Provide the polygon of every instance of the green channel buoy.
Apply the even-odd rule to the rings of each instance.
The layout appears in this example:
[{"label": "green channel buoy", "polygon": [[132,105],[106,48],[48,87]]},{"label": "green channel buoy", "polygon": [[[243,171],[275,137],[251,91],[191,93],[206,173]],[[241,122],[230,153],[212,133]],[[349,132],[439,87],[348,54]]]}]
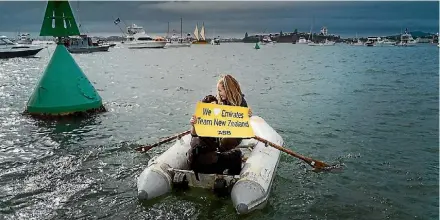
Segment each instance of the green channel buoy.
[{"label": "green channel buoy", "polygon": [[256,49],[260,49],[258,42],[256,43],[254,48]]},{"label": "green channel buoy", "polygon": [[66,48],[63,43],[61,37],[66,37],[80,34],[68,1],[48,1],[44,19],[40,33],[40,36],[51,36],[58,37],[57,45],[49,63],[45,70],[43,75],[34,90],[27,104],[27,110],[24,112],[34,116],[41,116],[45,117],[58,116],[79,115],[83,113],[101,112],[105,110],[100,96]]}]

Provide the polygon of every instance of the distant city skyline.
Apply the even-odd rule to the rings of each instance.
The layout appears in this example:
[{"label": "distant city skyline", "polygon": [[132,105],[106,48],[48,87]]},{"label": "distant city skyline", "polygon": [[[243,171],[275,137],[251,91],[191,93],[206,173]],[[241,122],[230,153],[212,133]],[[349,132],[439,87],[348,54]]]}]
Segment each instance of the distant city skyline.
[{"label": "distant city skyline", "polygon": [[[147,1],[127,2],[104,1],[95,2],[70,2],[78,24],[81,24],[81,32],[100,36],[123,35],[118,27],[125,29],[124,25],[134,23],[143,27],[149,35],[166,35],[168,22],[170,22],[170,32],[176,29],[176,34],[180,34],[180,17],[183,17],[183,32],[192,34],[197,23],[200,27],[204,22],[207,38],[219,35],[223,37],[243,37],[246,32],[250,35],[261,33],[267,33],[292,32],[296,29],[301,32],[309,32],[311,28],[314,33],[318,33],[323,26],[327,27],[330,34],[335,34],[343,37],[376,35],[381,36],[399,34],[407,28],[411,31],[421,31],[435,33],[439,32],[439,2],[434,1],[426,2],[383,2],[379,1],[371,2],[327,2],[273,2],[269,1],[263,2],[156,2]],[[26,32],[34,36],[38,36],[47,2],[43,1],[24,2],[20,1],[2,1],[0,5],[0,19],[7,22],[0,22],[0,34],[9,36],[18,32]],[[113,22],[116,18],[120,18],[122,22],[117,27]]]}]

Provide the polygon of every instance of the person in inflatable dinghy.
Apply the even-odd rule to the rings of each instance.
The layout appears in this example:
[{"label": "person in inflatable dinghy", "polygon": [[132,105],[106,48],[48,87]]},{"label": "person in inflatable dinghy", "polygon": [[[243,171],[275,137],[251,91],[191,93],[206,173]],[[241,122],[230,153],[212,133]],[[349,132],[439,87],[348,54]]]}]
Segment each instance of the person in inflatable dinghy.
[{"label": "person in inflatable dinghy", "polygon": [[[192,126],[191,132],[192,138],[190,143],[191,147],[188,153],[189,154],[188,161],[191,170],[195,172],[197,180],[198,178],[198,173],[213,173],[222,174],[228,168],[228,175],[238,175],[241,170],[241,159],[242,155],[239,149],[234,148],[240,144],[241,139],[237,138],[225,138],[201,137],[197,136],[194,126],[196,122],[195,116],[191,116],[190,123]],[[217,98],[211,95],[206,96],[201,102],[208,103],[222,104],[246,107],[248,106],[244,98],[238,83],[232,76],[226,75],[220,79],[217,85],[218,91]],[[249,118],[252,114],[252,112],[249,108]]]},{"label": "person in inflatable dinghy", "polygon": [[[238,82],[235,78],[228,74],[227,75],[221,76],[217,83],[217,96],[218,104],[223,105],[238,106],[250,108],[248,113],[250,118],[252,115],[252,110],[248,105],[241,90],[241,88]],[[226,146],[230,146],[230,149],[234,148],[239,145],[242,139],[238,138],[221,138],[221,145]]]}]

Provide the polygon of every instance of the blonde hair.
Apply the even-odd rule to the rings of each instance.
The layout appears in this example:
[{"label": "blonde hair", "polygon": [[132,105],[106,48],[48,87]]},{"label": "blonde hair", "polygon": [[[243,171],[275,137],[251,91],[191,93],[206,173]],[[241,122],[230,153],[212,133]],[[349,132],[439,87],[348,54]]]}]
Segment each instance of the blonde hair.
[{"label": "blonde hair", "polygon": [[[222,77],[218,80],[217,86],[222,85],[226,93],[226,98],[229,103],[235,106],[240,106],[242,103],[242,94],[240,86],[237,80],[230,75],[228,73],[227,75],[220,76]],[[219,104],[224,104],[222,100],[218,91],[217,92],[217,98],[219,102]]]}]

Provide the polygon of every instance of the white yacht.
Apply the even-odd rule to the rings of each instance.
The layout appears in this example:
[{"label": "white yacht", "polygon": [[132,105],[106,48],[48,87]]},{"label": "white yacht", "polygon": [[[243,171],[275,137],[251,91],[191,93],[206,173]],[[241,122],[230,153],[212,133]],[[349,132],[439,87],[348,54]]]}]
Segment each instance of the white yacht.
[{"label": "white yacht", "polygon": [[348,45],[357,46],[362,46],[365,44],[358,38],[356,42],[352,42],[351,44]]},{"label": "white yacht", "polygon": [[124,43],[127,42],[134,41],[135,39],[134,35],[137,34],[145,34],[143,27],[139,26],[138,26],[135,24],[131,24],[131,25],[126,27],[126,40],[122,42]]},{"label": "white yacht", "polygon": [[330,41],[327,39],[324,40],[326,41],[317,43],[313,42],[309,42],[308,45],[311,46],[334,46],[336,42],[332,41]]},{"label": "white yacht", "polygon": [[377,46],[377,42],[382,40],[381,39],[380,37],[375,37],[376,36],[372,37],[367,37],[367,41],[365,42],[365,46]]},{"label": "white yacht", "polygon": [[385,39],[381,40],[383,39],[377,41],[376,44],[376,46],[395,46],[396,44],[397,43],[386,38]]},{"label": "white yacht", "polygon": [[191,47],[191,40],[187,38],[177,37],[179,36],[173,35],[171,38],[167,39],[167,42],[165,46],[167,48],[187,47]]},{"label": "white yacht", "polygon": [[31,45],[27,44],[20,44],[12,42],[10,39],[5,36],[0,36],[0,59],[12,58],[17,57],[23,57],[34,56],[44,48],[40,46]]},{"label": "white yacht", "polygon": [[134,40],[131,41],[124,44],[130,49],[135,49],[154,48],[163,48],[166,46],[167,42],[164,38],[160,37],[153,38],[146,34],[135,34],[134,36],[133,34]]},{"label": "white yacht", "polygon": [[271,44],[275,43],[273,42],[275,41],[271,41],[273,40],[268,36],[264,36],[261,42],[262,45]]},{"label": "white yacht", "polygon": [[188,38],[183,38],[182,22],[182,18],[181,17],[180,37],[176,36],[175,32],[170,38],[168,38],[169,28],[169,22],[168,25],[167,38],[167,42],[165,46],[165,48],[170,48],[187,47],[191,47],[191,39],[187,37]]},{"label": "white yacht", "polygon": [[357,32],[356,35],[357,36],[354,38],[358,40],[355,42],[354,41],[349,44],[349,45],[354,46],[363,46],[364,44],[358,37]]},{"label": "white yacht", "polygon": [[417,41],[413,39],[412,35],[409,33],[407,29],[405,29],[405,31],[401,36],[400,42],[395,45],[398,46],[416,46],[417,42],[418,43]]},{"label": "white yacht", "polygon": [[220,36],[217,37],[211,40],[211,44],[214,45],[220,45]]},{"label": "white yacht", "polygon": [[310,40],[306,40],[304,37],[300,37],[298,40],[297,44],[306,44],[310,43]]},{"label": "white yacht", "polygon": [[143,27],[133,24],[127,27],[127,35],[126,39],[128,40],[124,43],[130,49],[134,49],[153,48],[164,48],[167,43],[167,42],[164,38],[158,37],[153,39],[152,37],[145,33]]},{"label": "white yacht", "polygon": [[31,38],[29,33],[23,33],[19,35],[18,34],[18,38],[17,43],[20,44],[32,44],[33,40]]},{"label": "white yacht", "polygon": [[327,39],[323,42],[323,46],[331,46],[335,45],[335,43],[337,42],[333,41]]}]

